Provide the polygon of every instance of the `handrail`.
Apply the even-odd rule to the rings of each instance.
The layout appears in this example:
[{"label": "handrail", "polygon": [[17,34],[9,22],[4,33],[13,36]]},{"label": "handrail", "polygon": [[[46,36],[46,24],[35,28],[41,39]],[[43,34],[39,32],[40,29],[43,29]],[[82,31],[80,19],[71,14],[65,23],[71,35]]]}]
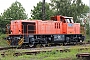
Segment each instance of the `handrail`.
[{"label": "handrail", "polygon": [[24,25],[22,25],[23,29],[22,30],[23,38],[24,36]]}]

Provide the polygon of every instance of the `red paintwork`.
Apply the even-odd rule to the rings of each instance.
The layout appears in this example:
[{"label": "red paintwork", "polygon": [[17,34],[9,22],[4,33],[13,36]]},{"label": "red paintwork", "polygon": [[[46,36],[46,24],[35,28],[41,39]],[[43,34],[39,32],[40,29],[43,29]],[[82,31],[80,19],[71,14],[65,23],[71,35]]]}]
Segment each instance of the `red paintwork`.
[{"label": "red paintwork", "polygon": [[[22,24],[21,26],[21,21],[19,20],[15,21],[11,21],[11,34],[21,34],[22,30],[22,26],[21,28]],[[19,32],[19,30],[20,30],[20,31]]]},{"label": "red paintwork", "polygon": [[[51,17],[51,20],[43,21],[42,20],[14,20],[14,21],[11,21],[11,26],[10,26],[11,28],[10,29],[11,30],[11,35],[15,35],[15,34],[17,35],[17,34],[23,34],[23,29],[22,29],[22,22],[34,22],[35,23],[35,28],[36,29],[35,32],[33,34],[80,34],[80,24],[79,23],[67,23],[65,22],[65,18],[63,16],[54,16],[54,17]],[[69,26],[69,24],[72,24],[72,26]],[[29,33],[26,33],[29,34]],[[30,24],[29,24],[30,25]],[[28,28],[27,28],[28,29]],[[27,30],[28,31],[28,30]]]}]

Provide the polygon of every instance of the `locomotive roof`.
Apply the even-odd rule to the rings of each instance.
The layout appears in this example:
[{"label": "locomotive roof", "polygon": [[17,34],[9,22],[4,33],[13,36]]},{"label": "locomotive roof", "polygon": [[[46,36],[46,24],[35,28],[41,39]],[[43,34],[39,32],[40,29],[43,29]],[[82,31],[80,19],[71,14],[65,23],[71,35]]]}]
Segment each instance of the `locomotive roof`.
[{"label": "locomotive roof", "polygon": [[[12,20],[11,22],[36,22],[37,20]],[[38,20],[39,21],[40,21],[42,20]]]},{"label": "locomotive roof", "polygon": [[66,18],[72,18],[73,20],[73,17],[63,17]]},{"label": "locomotive roof", "polygon": [[52,21],[54,20],[44,20],[46,21],[38,20],[13,20],[10,22],[33,22],[40,21],[45,22]]}]

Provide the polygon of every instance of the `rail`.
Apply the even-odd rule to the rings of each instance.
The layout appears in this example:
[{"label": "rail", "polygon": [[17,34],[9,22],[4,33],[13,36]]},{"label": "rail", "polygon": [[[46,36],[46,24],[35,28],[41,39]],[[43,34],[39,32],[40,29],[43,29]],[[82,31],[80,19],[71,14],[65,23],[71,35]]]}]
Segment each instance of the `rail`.
[{"label": "rail", "polygon": [[[77,46],[53,46],[53,47],[43,47],[43,48],[25,48],[23,49],[21,47],[7,47],[7,48],[0,48],[0,52],[1,50],[15,49],[15,51],[19,51],[19,52],[15,52],[15,53],[13,53],[14,56],[20,56],[20,55],[24,55],[25,53],[26,55],[37,54],[41,52],[51,52],[51,51],[56,50],[56,51],[60,51],[60,52],[70,52],[70,50],[72,50],[72,49],[78,49],[78,51],[81,51],[81,50],[87,50],[90,49],[90,47],[88,47],[88,45],[85,46],[79,46],[78,48]],[[6,55],[9,55],[7,53],[1,53],[2,56],[6,56]],[[89,45],[90,46],[90,45]]]}]

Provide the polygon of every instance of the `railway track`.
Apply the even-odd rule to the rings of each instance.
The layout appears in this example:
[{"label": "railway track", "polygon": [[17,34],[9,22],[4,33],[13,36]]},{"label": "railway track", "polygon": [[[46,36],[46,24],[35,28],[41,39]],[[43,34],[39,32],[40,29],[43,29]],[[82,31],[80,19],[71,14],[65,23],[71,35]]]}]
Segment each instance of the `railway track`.
[{"label": "railway track", "polygon": [[[0,51],[2,50],[15,49],[30,49],[28,48],[33,49],[39,49],[37,48],[30,47],[32,48],[25,46],[27,47],[21,48],[23,47],[19,47],[13,46],[15,47],[12,46],[10,47],[2,47],[1,46]],[[63,47],[72,46],[81,46],[86,45],[84,46],[90,45],[90,42],[86,43],[75,45],[70,44],[72,45],[67,45]],[[52,48],[57,46],[48,46],[50,47],[45,47],[48,48]],[[39,47],[42,48],[44,47]],[[62,44],[61,46],[63,46]]]},{"label": "railway track", "polygon": [[[23,48],[24,47],[20,47],[13,46],[9,47],[2,47],[1,46],[0,51],[2,50],[15,49],[30,49],[28,48],[33,49],[39,49],[37,48],[33,47],[35,48],[31,47],[31,48],[27,46]],[[85,46],[90,44],[90,41],[86,43],[78,43],[77,46],[82,46],[85,45]],[[70,46],[75,46],[77,45],[69,44],[68,44],[64,46],[67,46],[65,47]],[[45,47],[48,48],[53,48],[53,46],[48,46],[50,47]],[[44,47],[39,47],[42,48]],[[61,46],[63,46],[62,44]],[[59,45],[58,44],[58,46],[59,46]],[[55,47],[56,47],[56,46],[55,45]]]},{"label": "railway track", "polygon": [[21,47],[17,47],[13,46],[15,47],[10,46],[12,47],[2,47],[1,46],[0,51],[4,50],[13,49],[21,49]]},{"label": "railway track", "polygon": [[[47,47],[37,48],[33,48],[21,49],[20,47],[16,48],[18,47],[10,47],[4,48],[0,48],[1,51],[11,49],[16,49],[14,50],[18,52],[14,52],[13,55],[14,56],[18,56],[26,54],[26,55],[37,54],[41,52],[50,52],[54,50],[62,52],[70,52],[70,50],[75,49],[82,50],[87,49],[85,50],[90,49],[90,47],[87,46],[90,46],[90,44],[84,44],[86,45],[82,45],[78,46],[79,45],[73,46],[59,46]],[[4,54],[2,51],[1,55],[4,56],[8,55],[8,54],[4,52]]]},{"label": "railway track", "polygon": [[[28,51],[24,49],[25,50],[21,50],[21,49],[19,50],[23,52],[17,52],[13,53],[13,56],[17,56],[26,55],[30,55],[34,54],[35,55],[40,53],[41,52],[50,52],[54,50],[54,49],[41,49],[40,51],[40,49],[36,50],[28,50]],[[70,52],[71,49],[65,49],[61,48],[59,49],[55,49],[56,50],[56,51],[65,52]],[[79,50],[85,50],[90,49],[89,47],[83,47],[81,48],[77,49]],[[1,54],[3,57],[10,54],[5,53],[1,53]],[[18,51],[17,49],[16,51]]]}]

